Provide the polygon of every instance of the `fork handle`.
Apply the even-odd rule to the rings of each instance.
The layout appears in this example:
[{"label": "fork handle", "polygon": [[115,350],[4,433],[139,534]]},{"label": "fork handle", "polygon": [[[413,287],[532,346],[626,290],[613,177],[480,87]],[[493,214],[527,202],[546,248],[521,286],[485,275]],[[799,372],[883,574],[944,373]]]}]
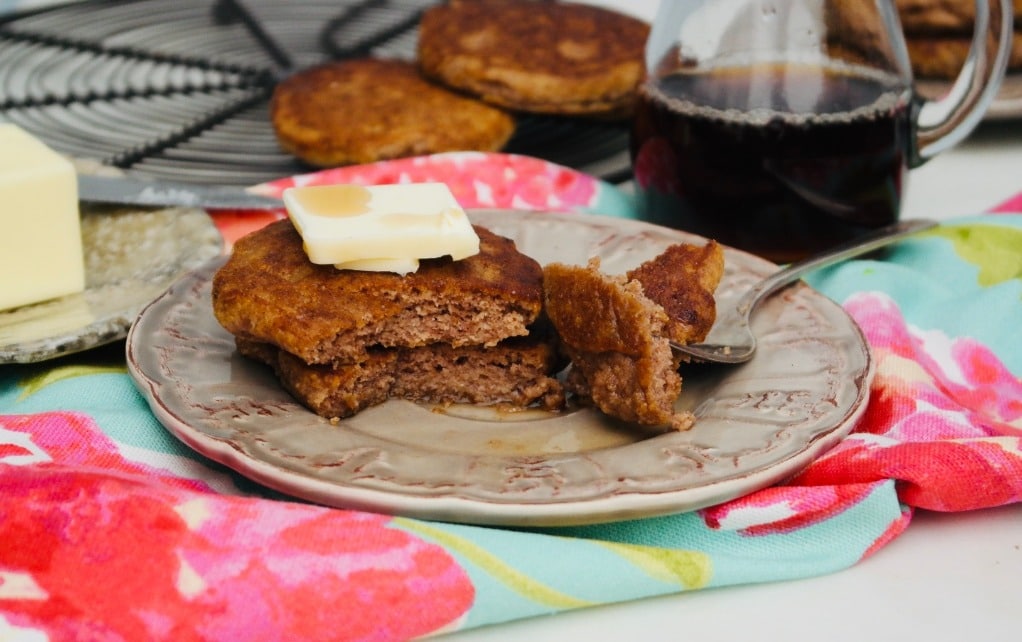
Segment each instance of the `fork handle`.
[{"label": "fork handle", "polygon": [[938,222],[927,219],[914,219],[897,222],[856,238],[825,252],[794,263],[764,279],[742,296],[738,303],[740,311],[744,307],[754,307],[760,300],[802,277],[806,273],[824,267],[870,252],[912,234],[936,227]]}]

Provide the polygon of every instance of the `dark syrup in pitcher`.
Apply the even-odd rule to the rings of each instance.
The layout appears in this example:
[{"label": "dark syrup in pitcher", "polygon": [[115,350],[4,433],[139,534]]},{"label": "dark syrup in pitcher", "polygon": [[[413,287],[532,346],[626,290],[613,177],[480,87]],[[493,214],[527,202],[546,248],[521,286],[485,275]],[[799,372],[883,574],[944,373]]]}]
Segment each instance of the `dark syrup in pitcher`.
[{"label": "dark syrup in pitcher", "polygon": [[889,76],[853,67],[785,66],[777,64],[718,69],[710,73],[681,72],[648,82],[642,89],[632,132],[632,154],[637,192],[645,219],[693,232],[786,264],[898,219],[913,137],[911,92]]}]

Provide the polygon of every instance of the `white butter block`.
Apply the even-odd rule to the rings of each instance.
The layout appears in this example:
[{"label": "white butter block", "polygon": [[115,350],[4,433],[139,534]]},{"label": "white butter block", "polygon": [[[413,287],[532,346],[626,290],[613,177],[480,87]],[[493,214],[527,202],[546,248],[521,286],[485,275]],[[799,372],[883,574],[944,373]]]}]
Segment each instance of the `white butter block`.
[{"label": "white butter block", "polygon": [[78,202],[76,173],[71,163],[25,131],[12,124],[0,123],[0,310],[39,302],[83,291],[85,282]]},{"label": "white butter block", "polygon": [[441,182],[374,186],[346,185],[295,187],[284,190],[283,199],[291,220],[302,237],[306,252],[313,263],[400,272],[415,271],[418,260],[446,256],[458,261],[479,252],[479,240],[466,215],[446,185]]},{"label": "white butter block", "polygon": [[378,259],[366,259],[356,260],[335,264],[336,269],[392,272],[400,274],[406,274],[417,271],[419,266],[419,261],[416,259],[398,259],[380,258]]}]

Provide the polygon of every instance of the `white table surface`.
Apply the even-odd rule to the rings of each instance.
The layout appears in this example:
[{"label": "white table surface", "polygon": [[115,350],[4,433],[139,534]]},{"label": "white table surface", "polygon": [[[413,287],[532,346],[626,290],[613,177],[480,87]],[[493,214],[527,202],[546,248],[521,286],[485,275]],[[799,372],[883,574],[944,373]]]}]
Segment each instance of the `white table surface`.
[{"label": "white table surface", "polygon": [[[721,640],[879,642],[889,640],[939,642],[1022,640],[1022,505],[951,514],[917,511],[906,532],[860,564],[836,573],[803,580],[712,589],[568,612],[467,631],[445,637],[453,642],[485,642],[501,640],[527,640],[531,642],[595,641],[640,639],[644,642],[691,640],[706,642]],[[1017,121],[985,122],[960,145],[911,172],[903,216],[943,219],[981,212],[1022,191],[1022,117]],[[633,0],[627,9],[639,15],[652,16],[656,0]],[[616,5],[618,0],[590,0],[596,4]]]}]

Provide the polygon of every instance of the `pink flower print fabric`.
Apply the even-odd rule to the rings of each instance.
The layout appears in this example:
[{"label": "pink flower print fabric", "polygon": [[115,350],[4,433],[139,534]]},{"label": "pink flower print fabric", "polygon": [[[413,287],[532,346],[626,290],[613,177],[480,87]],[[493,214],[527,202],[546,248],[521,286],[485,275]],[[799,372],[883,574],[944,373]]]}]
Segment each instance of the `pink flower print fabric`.
[{"label": "pink flower print fabric", "polygon": [[970,510],[1022,501],[1022,381],[1006,369],[986,347],[966,338],[953,340],[937,332],[924,332],[908,328],[897,306],[885,295],[865,292],[850,299],[845,306],[862,327],[879,363],[865,419],[853,434],[792,481],[792,485],[859,483],[888,479],[897,479],[900,499],[911,506],[942,511]]},{"label": "pink flower print fabric", "polygon": [[[0,427],[9,438],[0,461],[0,614],[10,628],[42,632],[51,640],[104,639],[139,640],[405,640],[450,627],[471,607],[475,590],[462,569],[444,549],[390,526],[390,517],[259,498],[222,495],[152,467],[125,460],[89,419],[68,412],[42,417],[0,417]],[[75,437],[58,444],[56,434]]]},{"label": "pink flower print fabric", "polygon": [[[864,331],[877,367],[866,412],[853,433],[791,480],[720,505],[689,513],[569,528],[511,529],[418,521],[293,502],[206,461],[166,434],[122,369],[83,352],[60,363],[0,367],[0,637],[48,639],[203,640],[402,640],[571,609],[674,592],[812,576],[842,570],[878,550],[909,527],[916,508],[956,512],[1022,502],[1022,346],[1017,339],[1022,320],[1022,216],[1004,215],[965,218],[895,247],[881,260],[852,261],[806,278],[817,290],[843,304]],[[335,170],[278,181],[260,188],[274,191],[299,182],[385,182],[444,180],[467,206],[587,209],[614,191],[592,179],[532,158],[457,154]],[[258,213],[215,213],[228,241],[248,226],[265,224]]]}]

